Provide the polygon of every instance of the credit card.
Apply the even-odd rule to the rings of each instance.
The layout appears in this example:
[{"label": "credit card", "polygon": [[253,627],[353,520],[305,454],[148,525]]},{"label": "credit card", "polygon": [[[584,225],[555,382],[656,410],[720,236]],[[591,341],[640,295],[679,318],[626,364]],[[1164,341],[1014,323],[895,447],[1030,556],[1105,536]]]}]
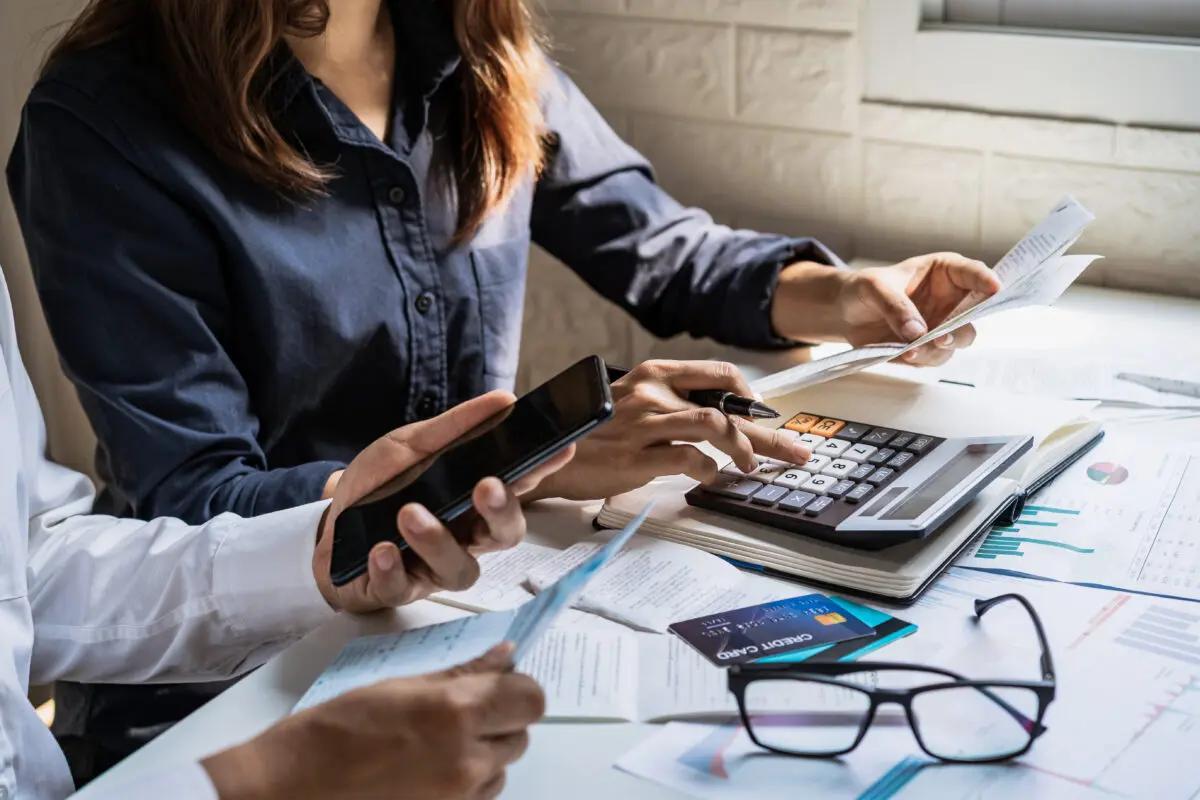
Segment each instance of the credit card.
[{"label": "credit card", "polygon": [[873,637],[875,632],[872,626],[861,621],[824,595],[810,594],[705,616],[671,624],[669,629],[716,665],[725,666],[749,662],[767,657],[863,637]]},{"label": "credit card", "polygon": [[831,601],[839,605],[848,613],[873,628],[875,632],[875,637],[853,639],[833,644],[822,645],[760,658],[757,663],[782,662],[794,663],[806,661],[821,662],[853,661],[892,642],[917,632],[918,627],[914,624],[840,596],[832,596]]}]

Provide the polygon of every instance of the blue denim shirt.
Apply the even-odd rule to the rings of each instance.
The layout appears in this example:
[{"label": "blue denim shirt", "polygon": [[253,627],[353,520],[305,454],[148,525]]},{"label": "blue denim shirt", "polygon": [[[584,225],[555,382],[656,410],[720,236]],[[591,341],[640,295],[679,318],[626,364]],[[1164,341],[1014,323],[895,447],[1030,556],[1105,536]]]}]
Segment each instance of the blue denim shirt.
[{"label": "blue denim shirt", "polygon": [[135,43],[124,42],[68,57],[41,79],[28,100],[7,175],[54,340],[100,441],[97,468],[107,484],[102,510],[145,518],[170,514],[196,523],[226,510],[252,516],[316,499],[330,474],[381,434],[493,388],[511,388],[517,365],[528,252],[532,239],[658,336],[687,332],[745,346],[784,345],[770,330],[768,306],[780,266],[801,258],[836,264],[836,257],[816,241],[730,230],[699,210],[684,208],[655,184],[648,163],[613,132],[569,78],[554,68],[543,91],[550,157],[542,175],[527,179],[504,208],[492,214],[471,241],[454,247],[455,206],[439,167],[457,99],[459,59],[443,3],[394,4],[398,58],[389,141],[378,140],[332,92],[287,55],[270,95],[281,130],[319,162],[333,164],[337,174],[323,197],[291,202],[220,163],[172,114],[172,94]]}]

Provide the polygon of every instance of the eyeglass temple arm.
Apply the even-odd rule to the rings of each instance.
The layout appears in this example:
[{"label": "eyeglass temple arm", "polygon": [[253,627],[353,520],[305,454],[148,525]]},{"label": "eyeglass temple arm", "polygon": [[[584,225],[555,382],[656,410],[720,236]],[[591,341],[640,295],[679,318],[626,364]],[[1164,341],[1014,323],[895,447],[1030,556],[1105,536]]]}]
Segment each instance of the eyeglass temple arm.
[{"label": "eyeglass temple arm", "polygon": [[977,618],[981,618],[990,608],[1009,600],[1014,600],[1020,603],[1026,610],[1032,620],[1041,649],[1041,656],[1040,660],[1043,679],[1049,681],[1055,680],[1055,674],[1048,640],[1039,616],[1033,606],[1023,595],[1015,593],[1008,593],[987,599],[975,599],[974,606]]}]

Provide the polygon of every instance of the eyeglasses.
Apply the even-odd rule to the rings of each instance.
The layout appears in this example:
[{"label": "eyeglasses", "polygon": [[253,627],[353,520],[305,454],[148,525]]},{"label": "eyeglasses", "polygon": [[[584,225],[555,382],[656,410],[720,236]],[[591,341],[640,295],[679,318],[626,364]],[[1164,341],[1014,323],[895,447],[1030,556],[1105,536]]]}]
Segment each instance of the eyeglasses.
[{"label": "eyeglasses", "polygon": [[[737,701],[742,722],[754,743],[769,751],[800,757],[835,757],[856,749],[871,725],[908,725],[922,750],[934,758],[950,762],[985,763],[1002,761],[1024,754],[1047,728],[1041,724],[1047,708],[1055,696],[1056,683],[1050,650],[1042,624],[1030,601],[1018,594],[1007,594],[973,602],[976,618],[1007,600],[1018,601],[1030,615],[1041,647],[1041,680],[971,680],[946,669],[900,662],[853,662],[737,665],[729,668],[728,684]],[[880,712],[880,708],[893,704],[903,708],[903,714]],[[888,684],[909,684],[908,688],[879,688],[885,678]]]}]

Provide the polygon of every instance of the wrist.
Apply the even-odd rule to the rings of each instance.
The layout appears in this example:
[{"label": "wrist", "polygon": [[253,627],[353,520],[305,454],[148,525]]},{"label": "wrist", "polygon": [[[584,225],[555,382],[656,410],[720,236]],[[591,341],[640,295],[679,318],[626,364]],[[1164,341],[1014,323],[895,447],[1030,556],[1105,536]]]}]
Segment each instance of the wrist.
[{"label": "wrist", "polygon": [[844,321],[841,312],[842,291],[850,274],[848,270],[814,262],[797,262],[784,267],[780,272],[770,307],[770,322],[777,336],[798,341],[839,341],[845,339]]}]

